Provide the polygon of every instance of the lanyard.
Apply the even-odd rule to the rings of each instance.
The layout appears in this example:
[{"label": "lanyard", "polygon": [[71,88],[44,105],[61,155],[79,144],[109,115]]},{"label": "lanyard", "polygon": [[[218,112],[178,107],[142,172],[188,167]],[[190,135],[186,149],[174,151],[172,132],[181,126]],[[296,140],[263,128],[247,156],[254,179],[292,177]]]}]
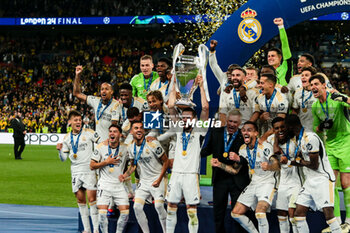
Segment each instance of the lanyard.
[{"label": "lanyard", "polygon": [[273,92],[273,93],[268,102],[265,95],[265,100],[266,108],[267,110],[265,111],[270,112],[270,109],[274,98],[277,92],[275,88]]},{"label": "lanyard", "polygon": [[192,130],[191,131],[187,137],[185,132],[182,133],[183,152],[184,151],[188,150],[187,149],[188,144],[191,136]]},{"label": "lanyard", "polygon": [[[121,106],[122,110],[122,116],[124,122],[127,118],[125,111],[124,106]],[[133,107],[134,103],[134,99],[132,96],[132,102],[130,108]]]},{"label": "lanyard", "polygon": [[240,105],[240,96],[239,94],[237,98],[237,93],[234,87],[233,89],[233,95],[236,109],[239,109]]},{"label": "lanyard", "polygon": [[[118,154],[119,152],[119,144],[118,147],[117,147],[115,152],[113,156],[114,159]],[[112,154],[112,150],[109,145],[108,143],[108,154],[111,155]],[[109,167],[114,167],[114,164],[109,164]]]},{"label": "lanyard", "polygon": [[298,151],[301,144],[301,140],[304,132],[304,127],[302,127],[301,131],[300,131],[297,143],[297,146],[294,153],[294,156],[296,159]]},{"label": "lanyard", "polygon": [[312,93],[311,91],[309,97],[304,100],[304,90],[303,88],[302,95],[302,108],[305,108],[305,103],[311,98],[312,94]]},{"label": "lanyard", "polygon": [[144,91],[149,91],[149,89],[153,79],[153,72],[151,72],[151,75],[149,79],[147,87],[146,86],[146,80],[144,76],[143,74],[144,86]]},{"label": "lanyard", "polygon": [[[159,84],[158,89],[159,89],[163,86],[160,84],[162,84],[161,80],[159,80]],[[168,84],[168,80],[166,80],[164,84],[164,86]]]},{"label": "lanyard", "polygon": [[108,107],[111,103],[112,102],[112,98],[111,98],[108,103],[104,108],[101,113],[100,115],[100,111],[102,106],[102,100],[100,100],[97,110],[97,112],[96,116],[97,120],[99,120],[103,114],[104,112]]},{"label": "lanyard", "polygon": [[229,142],[227,140],[227,131],[225,126],[224,135],[224,152],[228,152],[233,142],[238,134],[238,130],[233,134]]},{"label": "lanyard", "polygon": [[248,144],[246,148],[249,162],[250,168],[253,169],[255,168],[256,156],[258,144],[258,139],[256,139],[256,140],[253,152],[253,159],[250,153],[250,150]]},{"label": "lanyard", "polygon": [[136,151],[137,147],[136,149],[136,143],[135,141],[134,148],[134,152],[133,150],[134,156],[134,158],[136,158],[134,162],[134,165],[136,165],[138,161],[139,160],[144,148],[146,141],[144,138],[140,147],[140,149],[138,153]]},{"label": "lanyard", "polygon": [[76,155],[78,151],[79,139],[81,135],[82,129],[81,129],[79,133],[75,144],[74,145],[73,134],[71,131],[71,143],[74,155],[75,153]]},{"label": "lanyard", "polygon": [[322,103],[320,103],[323,113],[324,111],[326,118],[327,121],[329,118],[329,113],[328,104],[328,100],[329,92],[327,92],[326,103],[326,108],[325,110]]},{"label": "lanyard", "polygon": [[285,156],[289,159],[287,160],[290,160],[289,151],[290,139],[288,139],[286,149],[286,154],[283,150],[282,148],[282,151],[284,155]]}]

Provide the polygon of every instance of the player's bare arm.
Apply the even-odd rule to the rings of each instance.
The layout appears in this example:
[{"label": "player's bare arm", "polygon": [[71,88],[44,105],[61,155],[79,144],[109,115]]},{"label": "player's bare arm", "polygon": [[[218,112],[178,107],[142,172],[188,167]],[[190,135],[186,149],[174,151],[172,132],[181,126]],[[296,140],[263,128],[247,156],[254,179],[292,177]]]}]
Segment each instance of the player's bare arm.
[{"label": "player's bare arm", "polygon": [[161,172],[158,179],[157,180],[153,182],[152,186],[155,187],[159,187],[160,184],[162,180],[163,179],[169,165],[168,162],[168,158],[166,154],[165,153],[160,157],[160,161],[161,160],[163,165],[162,168]]},{"label": "player's bare arm", "polygon": [[209,117],[209,104],[207,100],[205,91],[203,83],[203,77],[200,75],[198,75],[196,79],[196,81],[200,88],[201,98],[202,109],[201,111],[200,120],[207,121]]},{"label": "player's bare arm", "polygon": [[213,167],[217,167],[223,170],[228,173],[235,175],[240,171],[241,166],[235,163],[234,165],[229,165],[222,163],[216,158],[212,158],[211,161],[212,168]]},{"label": "player's bare arm", "polygon": [[269,162],[262,162],[261,164],[261,168],[265,171],[275,171],[280,170],[280,165],[278,160],[276,156],[271,156],[269,160]]},{"label": "player's bare arm", "polygon": [[87,96],[85,94],[81,93],[80,83],[82,71],[83,71],[83,67],[80,65],[78,65],[75,70],[75,77],[73,85],[73,95],[79,99],[80,100],[86,102],[87,98]]},{"label": "player's bare arm", "polygon": [[125,173],[119,176],[119,180],[122,182],[134,172],[136,168],[136,165],[134,165],[134,160],[130,160],[130,164],[131,164],[128,168]]}]

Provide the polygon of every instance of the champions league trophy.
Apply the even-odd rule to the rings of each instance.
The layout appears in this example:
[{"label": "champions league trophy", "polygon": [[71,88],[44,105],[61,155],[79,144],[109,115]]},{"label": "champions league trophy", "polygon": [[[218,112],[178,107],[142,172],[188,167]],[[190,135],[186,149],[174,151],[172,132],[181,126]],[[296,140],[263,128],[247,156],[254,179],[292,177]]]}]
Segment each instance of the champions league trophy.
[{"label": "champions league trophy", "polygon": [[185,48],[180,42],[175,48],[173,54],[173,74],[175,74],[177,89],[180,93],[181,99],[176,102],[176,106],[180,108],[193,107],[197,106],[192,102],[193,98],[193,95],[198,86],[195,82],[197,75],[202,75],[203,79],[203,83],[206,95],[208,101],[210,101],[206,78],[206,66],[208,62],[208,49],[205,45],[201,44],[198,49],[198,57],[189,55],[183,55],[184,50],[185,52]]}]

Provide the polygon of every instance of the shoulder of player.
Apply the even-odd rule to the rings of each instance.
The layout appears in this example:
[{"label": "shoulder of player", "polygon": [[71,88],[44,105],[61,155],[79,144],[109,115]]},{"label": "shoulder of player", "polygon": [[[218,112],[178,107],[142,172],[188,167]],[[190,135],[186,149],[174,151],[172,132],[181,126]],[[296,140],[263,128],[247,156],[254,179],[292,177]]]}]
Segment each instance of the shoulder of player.
[{"label": "shoulder of player", "polygon": [[96,96],[92,95],[88,95],[87,98],[88,99],[92,101],[100,101],[101,97]]},{"label": "shoulder of player", "polygon": [[89,133],[93,134],[96,132],[93,130],[88,128],[84,128],[82,132],[85,133]]},{"label": "shoulder of player", "polygon": [[292,76],[290,80],[290,82],[294,81],[292,82],[297,81],[298,81],[298,78],[299,80],[301,76],[299,75],[301,74],[296,74]]},{"label": "shoulder of player", "polygon": [[301,87],[300,87],[296,89],[294,96],[298,94],[298,95],[302,93],[303,88]]},{"label": "shoulder of player", "polygon": [[151,148],[154,149],[158,146],[156,145],[159,145],[159,142],[156,140],[148,142],[146,140],[146,145]]},{"label": "shoulder of player", "polygon": [[267,139],[266,142],[270,143],[272,146],[274,144],[275,136],[275,134],[270,135]]},{"label": "shoulder of player", "polygon": [[70,133],[69,133],[65,134],[65,135],[63,139],[64,141],[68,139],[70,137]]},{"label": "shoulder of player", "polygon": [[130,82],[131,83],[135,81],[140,78],[142,78],[142,74],[141,76],[142,73],[143,72],[136,74],[133,76]]},{"label": "shoulder of player", "polygon": [[108,145],[108,140],[106,140],[102,142],[97,145],[96,149],[101,149],[103,147]]},{"label": "shoulder of player", "polygon": [[[160,77],[156,78],[152,83],[151,85],[152,89],[155,85],[159,84],[160,80]],[[157,87],[157,89],[158,89],[158,88]]]},{"label": "shoulder of player", "polygon": [[239,150],[239,151],[244,150],[246,150],[247,146],[246,144],[242,144]]},{"label": "shoulder of player", "polygon": [[137,102],[144,104],[142,103],[146,102],[143,98],[139,97],[134,97],[134,101]]}]

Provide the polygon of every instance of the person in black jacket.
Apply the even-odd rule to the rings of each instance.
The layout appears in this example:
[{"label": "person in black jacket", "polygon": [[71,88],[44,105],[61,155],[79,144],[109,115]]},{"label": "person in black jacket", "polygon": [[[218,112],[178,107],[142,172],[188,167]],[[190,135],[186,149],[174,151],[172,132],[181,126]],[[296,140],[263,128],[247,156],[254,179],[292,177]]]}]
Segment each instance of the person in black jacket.
[{"label": "person in black jacket", "polygon": [[21,112],[17,112],[14,119],[13,117],[10,122],[11,126],[12,127],[14,131],[13,135],[14,139],[14,149],[15,159],[18,160],[22,160],[22,159],[21,155],[25,147],[25,141],[24,139],[26,132],[25,126],[21,120],[22,116]]},{"label": "person in black jacket", "polygon": [[[227,114],[227,126],[219,128],[213,128],[211,132],[207,146],[202,149],[201,154],[202,157],[206,156],[213,155],[211,162],[213,169],[212,175],[213,191],[213,203],[215,227],[217,233],[225,233],[224,220],[228,202],[228,196],[230,193],[231,201],[231,208],[235,205],[236,201],[241,193],[250,181],[248,170],[247,162],[242,159],[242,167],[236,175],[234,169],[238,164],[229,159],[229,152],[238,152],[240,148],[244,143],[243,137],[239,128],[238,128],[241,123],[241,115],[239,111],[233,110]],[[234,223],[238,232],[245,232],[239,225]]]}]

